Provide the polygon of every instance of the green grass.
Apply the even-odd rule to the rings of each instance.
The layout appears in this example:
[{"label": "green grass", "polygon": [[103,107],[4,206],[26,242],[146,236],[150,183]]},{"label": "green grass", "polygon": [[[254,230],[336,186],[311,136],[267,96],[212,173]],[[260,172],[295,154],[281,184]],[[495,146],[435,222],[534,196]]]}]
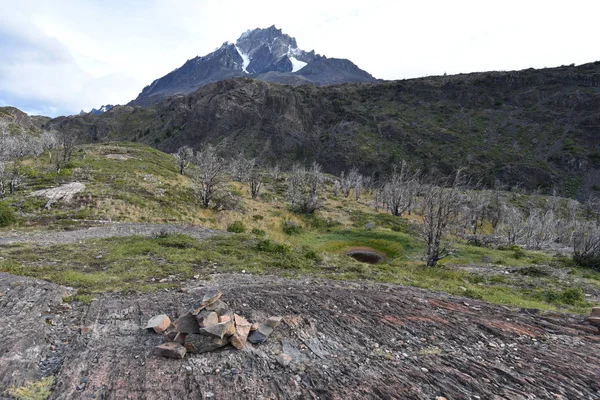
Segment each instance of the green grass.
[{"label": "green grass", "polygon": [[54,380],[54,376],[49,376],[38,381],[32,382],[26,382],[22,387],[12,387],[7,390],[6,394],[18,400],[45,400],[50,396]]}]

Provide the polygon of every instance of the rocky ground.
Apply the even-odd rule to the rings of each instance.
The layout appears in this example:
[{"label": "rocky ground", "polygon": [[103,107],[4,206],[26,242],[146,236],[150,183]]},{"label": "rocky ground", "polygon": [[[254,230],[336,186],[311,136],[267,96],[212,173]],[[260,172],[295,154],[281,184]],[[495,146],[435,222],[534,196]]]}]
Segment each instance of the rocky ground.
[{"label": "rocky ground", "polygon": [[[242,275],[214,275],[210,281],[191,280],[185,292],[165,291],[141,295],[101,295],[89,305],[62,303],[62,297],[70,294],[70,289],[45,282],[0,273],[0,393],[10,387],[51,375],[56,377],[51,399],[163,399],[170,398],[227,399],[231,398],[274,399],[278,398],[347,399],[586,399],[600,399],[599,336],[597,330],[584,321],[584,316],[552,313],[540,314],[533,310],[513,310],[500,306],[408,287],[304,279],[300,280]],[[283,315],[284,321],[263,345],[248,345],[241,351],[228,347],[215,352],[187,356],[182,361],[153,356],[153,347],[162,342],[161,336],[143,329],[149,318],[163,312],[175,318],[188,310],[209,288],[218,287],[233,310],[253,321],[263,321],[270,315]],[[293,361],[286,366],[280,353],[288,354]]]},{"label": "rocky ground", "polygon": [[144,236],[153,236],[161,234],[184,234],[199,239],[204,239],[217,234],[222,235],[227,233],[200,227],[170,224],[117,223],[108,223],[101,226],[95,226],[84,229],[80,229],[68,231],[35,231],[31,232],[13,231],[5,231],[0,238],[0,245],[7,245],[21,243],[34,243],[40,246],[73,243],[89,239],[98,239],[116,237],[122,237],[135,235]]}]

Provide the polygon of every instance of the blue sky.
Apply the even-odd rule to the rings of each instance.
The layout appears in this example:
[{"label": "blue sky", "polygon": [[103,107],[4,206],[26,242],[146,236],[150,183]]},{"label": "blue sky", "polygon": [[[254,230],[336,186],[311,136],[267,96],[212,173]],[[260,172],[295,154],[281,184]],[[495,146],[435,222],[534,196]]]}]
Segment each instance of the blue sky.
[{"label": "blue sky", "polygon": [[419,1],[321,1],[306,0],[299,2],[264,1],[141,0],[125,1],[77,0],[28,1],[0,0],[0,106],[11,105],[30,113],[53,116],[71,114],[105,104],[124,104],[136,97],[143,87],[181,65],[188,59],[209,53],[226,41],[235,41],[244,30],[274,25],[296,38],[300,48],[333,57],[348,58],[377,78],[398,79],[449,73],[548,67],[574,63],[579,64],[600,59],[596,18],[600,9],[597,1],[544,1],[530,0],[493,2],[464,0],[446,1],[423,0]]}]

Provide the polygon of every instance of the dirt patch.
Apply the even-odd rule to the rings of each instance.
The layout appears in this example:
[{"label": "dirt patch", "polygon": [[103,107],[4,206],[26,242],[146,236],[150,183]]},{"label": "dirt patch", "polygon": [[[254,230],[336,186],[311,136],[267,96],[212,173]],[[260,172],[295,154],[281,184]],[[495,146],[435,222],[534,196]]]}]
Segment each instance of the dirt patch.
[{"label": "dirt patch", "polygon": [[[52,399],[189,398],[209,399],[272,398],[306,399],[430,399],[443,396],[449,399],[490,398],[595,398],[599,397],[597,367],[600,349],[586,337],[592,337],[582,315],[552,314],[552,327],[566,327],[565,331],[546,329],[544,317],[527,311],[510,311],[504,307],[409,287],[306,279],[299,280],[243,275],[214,275],[210,281],[190,281],[186,293],[170,291],[141,295],[105,294],[87,306],[76,304],[70,309],[54,301],[69,290],[47,283],[0,273],[0,336],[9,340],[0,341],[0,392],[10,385],[52,374],[57,377]],[[253,320],[261,320],[272,314],[285,316],[282,324],[263,345],[247,346],[242,352],[231,348],[177,360],[155,357],[151,349],[163,339],[143,329],[148,319],[161,311],[176,317],[185,313],[207,287],[219,287],[234,311]],[[276,359],[283,352],[293,359],[289,365],[283,367]],[[44,312],[52,315],[51,322],[45,322]]]}]

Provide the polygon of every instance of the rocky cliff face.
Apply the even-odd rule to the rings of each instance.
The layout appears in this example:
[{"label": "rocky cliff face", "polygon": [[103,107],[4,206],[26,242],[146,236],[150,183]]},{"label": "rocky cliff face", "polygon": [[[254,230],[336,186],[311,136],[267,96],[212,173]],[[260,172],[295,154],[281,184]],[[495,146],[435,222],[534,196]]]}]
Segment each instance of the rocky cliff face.
[{"label": "rocky cliff face", "polygon": [[202,57],[196,57],[188,61],[182,66],[144,88],[138,98],[128,104],[134,106],[150,105],[168,96],[187,94],[207,84],[229,78],[247,76],[270,82],[290,84],[306,84],[323,85],[350,82],[371,82],[376,80],[370,75],[348,60],[338,59],[328,59],[324,56],[316,55],[314,51],[307,52],[298,48],[296,40],[273,26],[266,29],[257,29],[245,32],[235,43],[226,42],[214,52]]},{"label": "rocky cliff face", "polygon": [[148,107],[118,106],[100,116],[80,116],[55,119],[47,125],[88,136],[87,140],[129,140],[147,143],[171,153],[184,144],[198,148],[209,142],[220,146],[224,152],[234,155],[241,151],[265,161],[286,164],[316,160],[333,173],[355,166],[367,173],[388,171],[392,164],[408,160],[428,174],[449,174],[458,167],[466,168],[475,180],[492,187],[498,180],[505,189],[520,184],[531,190],[540,189],[550,193],[555,186],[563,195],[583,197],[600,186],[600,62],[574,67],[433,77],[392,82],[365,84],[349,84],[321,87],[276,85],[246,78],[224,80],[207,85],[188,95],[170,98]]}]

